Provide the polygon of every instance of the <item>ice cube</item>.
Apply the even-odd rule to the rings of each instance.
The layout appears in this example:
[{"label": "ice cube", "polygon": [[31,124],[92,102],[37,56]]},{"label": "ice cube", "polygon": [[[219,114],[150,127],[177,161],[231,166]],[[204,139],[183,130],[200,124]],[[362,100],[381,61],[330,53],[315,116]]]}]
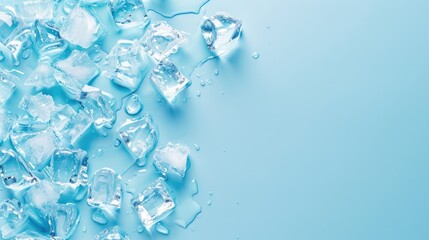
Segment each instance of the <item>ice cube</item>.
[{"label": "ice cube", "polygon": [[151,24],[149,28],[144,35],[140,40],[140,42],[146,52],[151,56],[158,62],[169,56],[171,54],[176,52],[180,46],[185,40],[184,35],[179,31],[174,28],[163,21],[157,22]]},{"label": "ice cube", "polygon": [[28,217],[23,210],[22,203],[15,199],[7,199],[0,204],[0,230],[2,239],[10,239],[14,237],[26,226]]},{"label": "ice cube", "polygon": [[49,222],[50,228],[50,235],[56,239],[68,239],[72,236],[75,231],[80,220],[80,215],[79,211],[77,207],[74,203],[69,203],[65,204],[53,204],[49,206],[48,215]]},{"label": "ice cube", "polygon": [[168,59],[163,59],[152,72],[149,76],[151,80],[152,85],[170,104],[175,102],[176,96],[180,93],[185,89],[191,85],[190,80],[183,75],[174,64]]},{"label": "ice cube", "polygon": [[61,138],[62,136],[63,131],[69,127],[71,125],[76,114],[76,112],[71,106],[66,104],[67,105],[62,105],[58,107],[57,108],[55,112],[51,117],[49,122],[52,128],[55,132],[55,134]]},{"label": "ice cube", "polygon": [[22,25],[21,24],[19,20],[16,16],[14,12],[9,8],[4,6],[0,6],[0,42],[4,42],[18,26]]},{"label": "ice cube", "polygon": [[43,122],[47,122],[50,120],[56,109],[55,104],[52,97],[49,95],[45,95],[41,93],[36,94],[38,95],[28,95],[23,97],[18,106],[20,108],[26,112],[36,120]]},{"label": "ice cube", "polygon": [[129,240],[129,238],[125,231],[123,230],[118,226],[114,226],[104,230],[95,236],[95,240]]},{"label": "ice cube", "polygon": [[18,5],[18,9],[20,10],[20,14],[22,19],[29,22],[40,19],[48,20],[53,18],[54,8],[54,1],[50,0],[21,0]]},{"label": "ice cube", "polygon": [[142,0],[110,0],[109,4],[109,8],[115,22],[119,27],[124,28],[139,27],[144,28],[150,21],[146,11]]},{"label": "ice cube", "polygon": [[81,0],[80,3],[88,5],[101,6],[105,4],[109,1],[111,0]]},{"label": "ice cube", "polygon": [[38,233],[34,231],[27,231],[20,234],[15,237],[15,240],[50,240],[50,238],[49,237]]},{"label": "ice cube", "polygon": [[4,186],[9,189],[13,191],[20,191],[30,187],[35,184],[36,184],[38,180],[33,174],[30,170],[27,165],[21,157],[16,153],[12,150],[9,150],[4,148],[0,148],[0,175],[2,179]]},{"label": "ice cube", "polygon": [[66,40],[75,45],[81,46],[83,48],[88,48],[94,44],[104,34],[104,30],[101,25],[99,21],[93,12],[93,11],[88,8],[85,8],[81,6],[77,6],[72,10],[70,14],[64,22],[60,30],[60,35]]},{"label": "ice cube", "polygon": [[9,136],[9,132],[17,119],[18,119],[18,116],[2,108],[0,108],[0,144],[7,140]]},{"label": "ice cube", "polygon": [[31,28],[32,27],[24,27],[20,28],[17,28],[8,38],[5,42],[7,42],[6,46],[10,51],[12,55],[15,67],[20,65],[20,60],[29,58],[33,50],[32,49],[33,41],[32,43],[32,38],[33,32]]},{"label": "ice cube", "polygon": [[83,87],[82,91],[79,96],[78,100],[84,108],[86,112],[90,114],[94,121],[94,124],[96,128],[108,127],[111,128],[116,119],[116,115],[112,108],[108,103],[103,95],[102,91],[100,89],[93,87],[87,85]]},{"label": "ice cube", "polygon": [[133,198],[131,203],[134,210],[137,214],[139,218],[142,223],[146,228],[150,228],[154,224],[162,220],[174,211],[175,207],[175,201],[171,191],[163,179],[159,178],[152,183],[149,187],[137,196]]},{"label": "ice cube", "polygon": [[138,43],[137,41],[130,41],[122,40],[117,43],[112,49],[108,56],[108,65],[104,75],[109,78],[115,83],[127,88],[134,90],[138,88],[145,77],[148,71],[149,67],[149,60],[146,54]]},{"label": "ice cube", "polygon": [[68,43],[62,39],[59,33],[59,29],[53,25],[47,22],[41,21],[35,21],[34,29],[36,36],[36,44],[40,55],[47,56],[52,56],[61,53],[68,47]]},{"label": "ice cube", "polygon": [[47,123],[36,122],[27,116],[22,116],[13,127],[10,133],[10,138],[12,143],[15,148],[24,158],[29,164],[32,169],[41,170],[48,164],[50,157],[56,148],[58,148],[61,144],[60,140],[57,137]]},{"label": "ice cube", "polygon": [[121,176],[115,173],[112,169],[107,168],[103,168],[96,171],[88,183],[88,191],[87,202],[89,206],[105,210],[116,210],[120,209],[121,205],[122,195],[122,191]]},{"label": "ice cube", "polygon": [[1,106],[7,101],[14,91],[16,87],[15,81],[16,82],[20,81],[19,80],[18,78],[10,74],[3,70],[0,70],[0,106]]},{"label": "ice cube", "polygon": [[24,198],[26,202],[30,202],[34,205],[33,206],[39,209],[43,209],[48,205],[50,205],[57,202],[60,198],[61,194],[60,189],[53,183],[49,181],[45,180],[41,180],[36,184],[34,185],[25,193]]},{"label": "ice cube", "polygon": [[77,114],[73,117],[73,120],[70,125],[63,129],[60,135],[62,136],[62,140],[74,145],[79,139],[91,126],[93,122],[92,118],[91,117],[88,113],[83,110],[79,110]]},{"label": "ice cube", "polygon": [[88,165],[88,154],[84,151],[79,149],[75,150],[67,149],[57,149],[52,156],[50,164],[50,167],[52,171],[52,181],[62,186],[66,187],[70,187],[75,189],[79,186],[87,185],[88,177],[87,169]]},{"label": "ice cube", "polygon": [[128,119],[121,125],[117,131],[118,135],[118,139],[123,142],[125,147],[128,151],[137,161],[137,165],[144,165],[150,152],[154,149],[158,141],[158,129],[152,118],[149,114],[133,119]]},{"label": "ice cube", "polygon": [[242,28],[242,21],[238,19],[231,17],[224,13],[219,13],[214,16],[205,20],[201,26],[201,31],[207,45],[208,49],[218,56],[226,53],[232,49],[237,43],[240,37]]},{"label": "ice cube", "polygon": [[186,171],[188,167],[188,157],[190,151],[188,147],[182,144],[178,143],[172,144],[174,143],[169,143],[165,145],[158,147],[155,151],[153,157],[154,161],[154,165],[158,171],[165,175],[172,173],[177,175],[181,177],[185,177]]},{"label": "ice cube", "polygon": [[56,85],[56,80],[54,77],[54,73],[53,69],[51,65],[51,59],[49,58],[41,58],[38,63],[38,65],[36,69],[32,72],[26,80],[24,84],[27,86],[32,86],[36,88],[50,88]]},{"label": "ice cube", "polygon": [[58,79],[67,79],[72,78],[79,83],[76,87],[81,89],[84,85],[88,83],[99,75],[100,71],[98,67],[90,58],[87,53],[82,51],[75,50],[66,58],[58,61],[54,63],[53,67],[59,71],[59,73],[57,73]]}]

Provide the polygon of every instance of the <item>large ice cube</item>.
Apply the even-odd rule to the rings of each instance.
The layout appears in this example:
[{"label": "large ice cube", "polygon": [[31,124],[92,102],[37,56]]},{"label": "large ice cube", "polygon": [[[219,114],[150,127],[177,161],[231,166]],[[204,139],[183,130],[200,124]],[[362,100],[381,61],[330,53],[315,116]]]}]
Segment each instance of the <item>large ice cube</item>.
[{"label": "large ice cube", "polygon": [[233,48],[240,38],[242,26],[242,21],[238,19],[231,17],[224,13],[219,13],[214,16],[205,20],[201,26],[201,31],[207,45],[208,49],[212,51],[215,55],[221,55],[226,53]]},{"label": "large ice cube", "polygon": [[80,215],[79,211],[77,207],[74,203],[68,203],[66,204],[53,204],[49,206],[48,212],[48,216],[50,228],[50,232],[51,236],[55,239],[68,239],[72,236],[75,231],[80,220]]},{"label": "large ice cube", "polygon": [[75,45],[81,46],[83,48],[89,48],[94,43],[104,34],[104,30],[99,21],[93,12],[93,11],[88,8],[85,8],[81,6],[78,6],[73,9],[68,17],[64,22],[60,31],[60,35],[65,39],[71,43]]},{"label": "large ice cube", "polygon": [[15,81],[16,82],[20,81],[19,80],[18,78],[10,74],[3,70],[0,70],[0,106],[1,106],[7,101],[14,91],[16,87]]},{"label": "large ice cube", "polygon": [[185,40],[185,38],[183,34],[169,25],[165,22],[161,21],[162,22],[156,22],[151,24],[149,28],[144,35],[140,40],[144,50],[158,62],[167,57],[171,54],[176,52],[180,46]]},{"label": "large ice cube", "polygon": [[30,22],[39,19],[43,19],[48,20],[53,18],[54,8],[54,1],[50,0],[20,0],[18,5],[20,12],[21,18],[26,21]]},{"label": "large ice cube", "polygon": [[32,86],[36,88],[50,88],[56,85],[56,80],[54,76],[54,72],[50,62],[53,61],[49,58],[45,57],[39,60],[37,68],[29,75],[24,84],[27,86]]},{"label": "large ice cube", "polygon": [[170,103],[174,103],[178,94],[191,85],[190,80],[183,75],[174,64],[168,59],[163,59],[151,73],[149,76],[151,80],[152,86]]},{"label": "large ice cube", "polygon": [[142,28],[146,26],[150,21],[144,6],[142,0],[110,0],[109,7],[110,11],[112,15],[113,19],[118,26],[122,28],[140,27]]},{"label": "large ice cube", "polygon": [[86,185],[88,180],[88,175],[87,171],[88,165],[88,156],[86,152],[79,149],[75,150],[69,149],[57,149],[52,156],[50,166],[52,173],[52,181],[62,186],[76,188],[79,186]]},{"label": "large ice cube", "polygon": [[7,109],[0,108],[0,144],[7,140],[9,136],[9,132],[17,119],[18,119],[18,116],[6,110]]},{"label": "large ice cube", "polygon": [[15,237],[15,240],[49,240],[51,239],[47,236],[46,236],[34,231],[27,231],[22,233],[21,233]]},{"label": "large ice cube", "polygon": [[101,90],[97,88],[93,87],[86,85],[88,86],[84,86],[78,98],[78,100],[87,112],[90,114],[94,121],[94,125],[96,128],[107,127],[111,128],[116,119],[116,115],[111,106],[105,98]]},{"label": "large ice cube", "polygon": [[117,131],[118,139],[124,143],[124,145],[128,151],[137,161],[137,165],[144,165],[150,152],[154,149],[158,141],[158,130],[157,126],[154,122],[149,114],[133,119],[128,119],[121,125]]},{"label": "large ice cube", "polygon": [[165,145],[158,147],[155,151],[153,157],[154,161],[154,165],[161,173],[165,175],[170,174],[175,174],[183,178],[185,176],[188,165],[188,157],[190,151],[188,147],[182,144],[178,143],[172,144],[174,143],[169,143]]},{"label": "large ice cube", "polygon": [[125,231],[123,230],[118,226],[114,226],[104,230],[95,236],[95,240],[129,240],[129,238]]},{"label": "large ice cube", "polygon": [[26,202],[30,202],[34,205],[33,206],[39,209],[43,209],[48,205],[50,205],[57,202],[60,198],[61,194],[60,189],[53,183],[49,181],[45,180],[41,180],[36,184],[31,187],[25,194],[24,198],[25,198]]},{"label": "large ice cube", "polygon": [[142,223],[146,228],[150,228],[154,224],[162,220],[174,211],[175,207],[175,201],[171,191],[163,179],[159,178],[152,183],[149,187],[140,194],[133,199],[131,203],[134,210],[137,214],[139,218]]},{"label": "large ice cube", "polygon": [[26,225],[28,217],[23,210],[22,205],[18,200],[14,199],[10,199],[3,201],[0,205],[0,230],[2,239],[10,239],[16,236]]},{"label": "large ice cube", "polygon": [[34,30],[36,35],[36,44],[40,55],[48,55],[50,56],[58,54],[64,51],[68,47],[68,43],[63,39],[61,37],[59,33],[59,29],[54,26],[54,25],[47,22],[41,21],[36,21],[34,26]]},{"label": "large ice cube", "polygon": [[120,209],[121,205],[122,197],[122,191],[121,176],[115,173],[112,169],[107,168],[103,168],[96,171],[88,183],[88,190],[87,203],[92,207],[99,208],[105,210],[115,210]]},{"label": "large ice cube", "polygon": [[24,189],[28,188],[37,183],[37,179],[30,170],[27,165],[21,157],[16,153],[12,150],[9,150],[4,148],[0,148],[0,175],[2,179],[4,186],[9,189],[15,191],[20,191]]},{"label": "large ice cube", "polygon": [[123,40],[118,42],[112,49],[108,56],[108,65],[104,74],[104,75],[112,80],[116,83],[124,87],[134,90],[138,88],[145,77],[148,71],[150,63],[148,58],[146,54],[138,43],[137,41],[127,41]]},{"label": "large ice cube", "polygon": [[45,95],[41,93],[36,94],[38,95],[28,95],[23,97],[18,106],[20,108],[26,112],[36,120],[43,122],[47,122],[50,120],[56,109],[55,104],[52,97],[49,95]]}]

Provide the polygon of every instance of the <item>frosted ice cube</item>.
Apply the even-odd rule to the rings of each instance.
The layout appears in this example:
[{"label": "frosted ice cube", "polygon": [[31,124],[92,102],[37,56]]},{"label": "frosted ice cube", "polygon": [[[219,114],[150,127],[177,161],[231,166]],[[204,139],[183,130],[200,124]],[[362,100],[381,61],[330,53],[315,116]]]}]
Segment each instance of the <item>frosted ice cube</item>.
[{"label": "frosted ice cube", "polygon": [[118,26],[122,28],[140,27],[142,28],[146,26],[150,21],[146,11],[142,0],[110,0],[109,4],[109,8],[112,15],[113,19]]},{"label": "frosted ice cube", "polygon": [[150,228],[154,224],[162,220],[174,211],[175,207],[175,201],[171,191],[163,179],[159,178],[152,183],[149,187],[140,194],[134,198],[133,198],[131,203],[134,210],[137,214],[139,218],[142,223],[146,228]]},{"label": "frosted ice cube", "polygon": [[121,125],[117,131],[118,139],[123,142],[125,147],[128,151],[137,161],[137,165],[144,165],[150,152],[154,149],[158,141],[158,129],[152,118],[149,114],[133,119],[128,119]]},{"label": "frosted ice cube", "polygon": [[9,150],[4,148],[0,148],[0,175],[2,179],[4,186],[9,189],[15,191],[20,191],[24,189],[28,188],[33,185],[38,181],[37,179],[30,170],[27,165],[21,157],[16,153],[12,150]]},{"label": "frosted ice cube", "polygon": [[52,171],[52,181],[62,186],[75,188],[75,189],[79,186],[86,185],[88,180],[88,175],[87,171],[88,163],[88,156],[86,152],[80,149],[76,150],[66,149],[57,149],[52,156],[50,164],[50,167]]},{"label": "frosted ice cube", "polygon": [[108,65],[104,75],[109,78],[117,84],[130,89],[134,90],[138,88],[145,77],[148,71],[149,67],[149,60],[146,54],[138,43],[137,41],[127,41],[123,40],[118,42],[112,49],[108,56]]},{"label": "frosted ice cube", "polygon": [[41,58],[38,63],[38,65],[36,69],[32,72],[26,80],[24,84],[27,86],[32,86],[38,88],[50,88],[56,85],[56,80],[54,77],[54,73],[53,69],[51,65],[51,59],[49,58]]},{"label": "frosted ice cube", "polygon": [[53,204],[49,206],[48,215],[49,222],[50,228],[50,235],[56,239],[68,239],[72,236],[76,229],[79,223],[80,219],[80,215],[79,211],[77,207],[74,203],[68,203],[66,204]]},{"label": "frosted ice cube", "polygon": [[217,55],[221,55],[226,53],[232,49],[237,43],[240,37],[242,28],[242,21],[238,19],[231,17],[224,13],[219,13],[214,16],[205,20],[201,26],[201,31],[207,45],[208,49]]},{"label": "frosted ice cube", "polygon": [[12,143],[15,148],[24,158],[29,164],[31,168],[35,169],[40,171],[48,164],[50,157],[56,148],[58,148],[61,144],[60,140],[57,137],[47,123],[36,122],[32,120],[26,116],[21,117],[13,127],[10,133],[10,138]]},{"label": "frosted ice cube", "polygon": [[36,184],[31,187],[25,194],[24,198],[25,198],[26,202],[30,202],[34,205],[33,206],[39,209],[43,209],[48,205],[50,205],[57,202],[60,198],[61,194],[60,190],[56,185],[49,181],[45,180],[41,180]]},{"label": "frosted ice cube", "polygon": [[50,240],[50,238],[49,237],[38,233],[34,231],[27,231],[20,234],[15,237],[15,240]]},{"label": "frosted ice cube", "polygon": [[174,103],[178,94],[191,85],[190,80],[184,76],[172,62],[168,59],[163,59],[151,73],[149,76],[151,80],[152,86],[170,103]]},{"label": "frosted ice cube", "polygon": [[59,71],[58,75],[58,79],[68,79],[72,78],[79,83],[76,87],[80,89],[86,84],[88,83],[99,75],[100,71],[98,67],[90,58],[87,53],[82,51],[75,50],[66,58],[55,62],[53,66]]},{"label": "frosted ice cube", "polygon": [[88,48],[96,42],[104,34],[104,30],[101,25],[99,21],[93,12],[93,11],[88,8],[85,8],[81,6],[78,6],[73,9],[68,17],[64,22],[60,30],[60,35],[66,40],[75,45],[81,46],[83,48]]},{"label": "frosted ice cube", "polygon": [[95,240],[129,240],[129,238],[125,231],[123,230],[118,226],[114,226],[104,230],[95,236]]},{"label": "frosted ice cube", "polygon": [[53,18],[54,8],[54,1],[50,0],[21,0],[19,4],[18,4],[20,12],[21,18],[26,21],[30,22],[35,20],[40,19],[48,20]]},{"label": "frosted ice cube", "polygon": [[177,52],[177,51],[181,44],[185,41],[185,37],[182,33],[166,23],[167,22],[156,22],[151,24],[149,28],[144,35],[140,40],[140,42],[146,52],[151,56],[158,62],[167,57],[171,54]]},{"label": "frosted ice cube", "polygon": [[18,116],[4,109],[0,108],[0,144],[7,140],[9,136],[9,132],[17,119],[18,119]]},{"label": "frosted ice cube", "polygon": [[112,169],[107,168],[103,168],[96,171],[88,183],[88,190],[87,203],[92,207],[99,208],[105,210],[115,210],[120,209],[121,205],[122,197],[122,191],[121,176],[115,173]]},{"label": "frosted ice cube", "polygon": [[172,144],[174,143],[170,143],[159,147],[155,151],[153,157],[154,161],[154,165],[156,169],[165,175],[172,173],[177,175],[183,178],[185,176],[188,165],[188,157],[190,151],[188,147],[182,144],[178,143]]},{"label": "frosted ice cube", "polygon": [[50,55],[50,56],[58,54],[64,51],[68,47],[68,43],[60,36],[58,28],[51,24],[43,21],[36,21],[34,26],[34,30],[36,35],[36,44],[40,55]]},{"label": "frosted ice cube", "polygon": [[0,6],[0,42],[4,42],[19,25],[21,24],[19,20],[16,16],[14,12],[9,8],[8,7]]},{"label": "frosted ice cube", "polygon": [[18,78],[2,70],[0,70],[0,106],[1,106],[7,101],[14,91],[16,87],[15,83],[13,82],[18,82]]},{"label": "frosted ice cube", "polygon": [[18,106],[20,108],[26,112],[36,120],[43,122],[47,122],[50,120],[56,109],[55,104],[52,97],[49,95],[45,95],[41,93],[36,94],[38,95],[34,95],[24,96],[20,102]]},{"label": "frosted ice cube", "polygon": [[3,201],[0,205],[0,230],[2,239],[10,239],[16,236],[25,226],[27,222],[28,217],[23,210],[21,202],[15,199],[10,199]]},{"label": "frosted ice cube", "polygon": [[116,119],[116,115],[112,108],[108,103],[105,98],[101,90],[97,88],[89,86],[84,86],[78,98],[78,100],[87,112],[90,114],[94,121],[95,128],[108,127],[112,127],[112,126]]}]

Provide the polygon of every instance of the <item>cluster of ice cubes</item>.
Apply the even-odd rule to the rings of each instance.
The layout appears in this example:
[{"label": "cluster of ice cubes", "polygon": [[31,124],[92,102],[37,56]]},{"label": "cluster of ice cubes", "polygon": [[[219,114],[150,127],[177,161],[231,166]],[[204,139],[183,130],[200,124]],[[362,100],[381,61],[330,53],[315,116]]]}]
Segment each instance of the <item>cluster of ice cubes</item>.
[{"label": "cluster of ice cubes", "polygon": [[[150,114],[139,114],[144,107],[138,94],[133,94],[124,110],[132,117],[116,125],[115,101],[111,94],[93,86],[92,82],[102,76],[110,80],[115,84],[133,91],[138,90],[146,77],[150,81],[154,89],[171,104],[175,103],[178,95],[191,85],[190,80],[169,57],[177,52],[185,42],[185,34],[163,21],[151,22],[142,0],[18,0],[13,1],[0,1],[0,64],[5,67],[0,69],[0,176],[5,188],[9,190],[11,198],[0,203],[0,233],[2,239],[69,239],[74,233],[80,221],[80,213],[76,203],[84,199],[92,209],[92,221],[105,225],[121,208],[122,204],[130,204],[141,224],[148,229],[171,214],[176,208],[175,195],[166,180],[182,181],[189,167],[189,147],[179,143],[168,143],[158,147],[159,129]],[[160,176],[142,191],[135,194],[130,203],[123,203],[123,187],[120,173],[108,168],[97,169],[92,176],[88,176],[89,159],[87,152],[79,148],[79,139],[92,128],[96,130],[115,128],[117,138],[139,166],[145,166],[150,158]],[[201,26],[201,32],[208,49],[217,56],[227,53],[237,42],[241,33],[242,21],[221,13],[204,20]],[[135,28],[145,29],[140,39],[118,41],[104,59],[95,60],[89,55],[105,42],[109,28],[127,30]],[[126,233],[117,225],[106,229],[97,235],[94,239],[129,239]],[[8,101],[20,88],[32,87],[32,94],[25,94],[13,110]],[[24,64],[31,55],[37,60],[36,66],[26,66],[32,69],[28,74],[18,75],[14,69]],[[116,26],[104,26],[95,8],[106,8]],[[61,89],[64,104],[59,104],[45,90],[56,87]],[[28,220],[37,225],[40,232],[27,230]]]}]

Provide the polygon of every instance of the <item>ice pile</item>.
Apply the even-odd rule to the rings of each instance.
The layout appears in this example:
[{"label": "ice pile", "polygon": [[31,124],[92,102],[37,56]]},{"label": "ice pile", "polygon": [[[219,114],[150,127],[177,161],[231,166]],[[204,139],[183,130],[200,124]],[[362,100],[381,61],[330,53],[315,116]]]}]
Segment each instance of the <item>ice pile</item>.
[{"label": "ice pile", "polygon": [[[28,0],[0,1],[0,109],[0,176],[4,186],[9,192],[10,199],[3,199],[0,209],[0,233],[2,239],[69,239],[74,233],[80,221],[78,202],[84,200],[92,210],[91,220],[99,224],[105,224],[115,218],[125,203],[134,210],[136,221],[149,230],[152,226],[162,227],[161,221],[171,216],[178,206],[171,183],[183,182],[190,164],[190,150],[186,145],[171,142],[158,147],[159,129],[152,116],[142,112],[143,106],[142,100],[137,92],[146,78],[151,82],[154,90],[173,106],[177,99],[191,84],[190,78],[183,74],[170,56],[176,53],[185,42],[185,34],[163,21],[151,22],[142,0]],[[91,169],[91,161],[85,149],[89,146],[81,139],[92,130],[104,135],[114,131],[117,139],[138,166],[156,170],[154,180],[140,191],[135,192],[130,202],[124,202],[124,193],[121,174],[110,168]],[[225,14],[218,14],[202,22],[201,31],[207,47],[217,57],[230,51],[240,38],[242,22]],[[93,84],[99,79],[112,81],[117,89],[131,90],[132,95],[123,107],[129,118],[117,124],[116,101],[112,95]],[[106,49],[110,40],[109,29],[121,31],[137,30],[144,33],[137,39],[124,39],[118,41],[100,57],[94,59],[94,53]],[[97,234],[94,239],[129,239],[127,233],[118,226],[112,226]],[[111,27],[101,20],[107,17],[100,13],[103,9],[114,23]],[[28,227],[29,220],[38,227],[38,233]]]}]

